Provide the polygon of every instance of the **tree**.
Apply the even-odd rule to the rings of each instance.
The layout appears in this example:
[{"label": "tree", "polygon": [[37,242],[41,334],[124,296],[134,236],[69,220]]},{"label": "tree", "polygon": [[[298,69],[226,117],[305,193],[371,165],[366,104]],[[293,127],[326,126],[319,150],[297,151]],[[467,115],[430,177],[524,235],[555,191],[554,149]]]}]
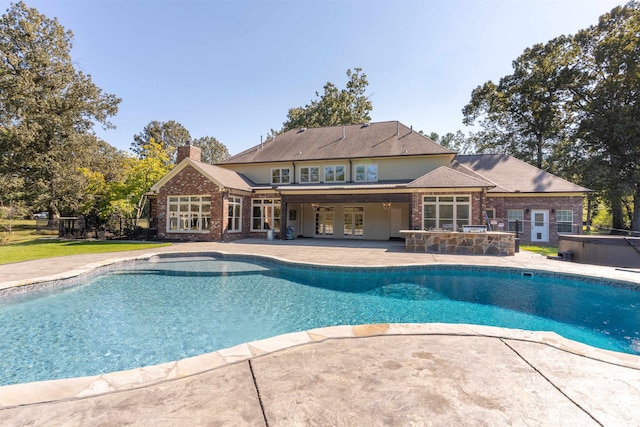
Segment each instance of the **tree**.
[{"label": "tree", "polygon": [[219,163],[229,158],[230,154],[226,146],[220,142],[214,137],[205,136],[200,138],[195,139],[191,144],[198,147],[201,149],[201,158],[203,162],[214,164]]},{"label": "tree", "polygon": [[79,176],[77,169],[92,155],[93,127],[97,122],[107,128],[113,127],[107,119],[116,113],[120,99],[110,94],[106,94],[92,82],[91,77],[76,69],[70,55],[72,44],[73,34],[62,27],[56,19],[49,19],[21,1],[10,6],[0,20],[0,130],[0,148],[6,156],[0,163],[0,173],[15,175],[23,179],[26,187],[30,190],[25,196],[29,201],[48,208],[50,215],[56,213],[63,207],[69,187],[64,184]]},{"label": "tree", "polygon": [[420,134],[425,136],[444,147],[461,154],[471,154],[473,151],[473,145],[470,139],[468,139],[462,131],[458,130],[455,134],[450,132],[449,132],[442,136],[435,132],[427,134],[419,130]]},{"label": "tree", "polygon": [[614,8],[611,12],[600,17],[599,23],[578,33],[575,38],[581,50],[581,61],[577,64],[582,72],[583,83],[577,95],[583,104],[577,138],[583,144],[588,157],[586,165],[590,173],[584,175],[594,189],[600,190],[607,197],[612,213],[613,228],[626,228],[623,207],[623,202],[628,198],[632,199],[632,207],[628,206],[626,211],[632,211],[630,223],[632,230],[640,232],[640,154],[640,66],[637,62],[640,57],[640,3],[631,0],[627,5]]},{"label": "tree", "polygon": [[567,109],[571,99],[571,88],[569,83],[575,81],[576,70],[570,65],[578,52],[569,37],[562,36],[543,44],[537,44],[527,50],[513,62],[514,73],[501,78],[498,84],[488,81],[472,91],[471,100],[463,109],[464,123],[468,125],[478,124],[484,129],[473,136],[480,151],[504,152],[549,171],[553,171],[557,160],[554,151],[555,146],[568,137],[567,132],[572,116]]},{"label": "tree", "polygon": [[175,163],[176,157],[177,147],[190,144],[191,136],[189,132],[183,125],[176,121],[171,120],[166,122],[152,121],[138,135],[134,135],[134,141],[131,145],[132,151],[139,156],[145,155],[145,146],[149,144],[152,139],[157,144],[165,151],[170,163]]},{"label": "tree", "polygon": [[283,124],[283,130],[287,130],[305,127],[311,128],[316,127],[345,125],[365,123],[371,120],[370,113],[372,109],[372,104],[369,98],[364,94],[369,83],[361,68],[355,68],[353,72],[349,68],[346,73],[349,79],[345,89],[340,90],[331,82],[326,83],[324,87],[324,93],[321,97],[317,91],[316,96],[321,98],[312,101],[304,107],[291,108],[288,113],[288,119]]}]

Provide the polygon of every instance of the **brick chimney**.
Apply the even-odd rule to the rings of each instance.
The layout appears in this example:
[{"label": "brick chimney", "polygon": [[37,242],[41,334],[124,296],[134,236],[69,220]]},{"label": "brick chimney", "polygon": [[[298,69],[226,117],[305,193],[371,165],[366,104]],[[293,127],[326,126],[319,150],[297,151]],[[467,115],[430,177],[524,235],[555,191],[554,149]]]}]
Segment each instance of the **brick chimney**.
[{"label": "brick chimney", "polygon": [[191,145],[181,146],[177,147],[177,160],[176,164],[180,163],[186,158],[196,161],[201,161],[201,148]]}]

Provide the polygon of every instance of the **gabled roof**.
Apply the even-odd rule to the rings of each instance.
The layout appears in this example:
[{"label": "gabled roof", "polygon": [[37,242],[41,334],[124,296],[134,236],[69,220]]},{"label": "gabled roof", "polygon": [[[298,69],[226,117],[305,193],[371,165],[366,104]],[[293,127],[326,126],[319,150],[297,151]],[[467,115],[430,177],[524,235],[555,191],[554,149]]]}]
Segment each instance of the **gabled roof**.
[{"label": "gabled roof", "polygon": [[584,187],[572,183],[509,155],[503,154],[478,154],[474,155],[458,155],[452,164],[452,168],[466,175],[487,180],[496,185],[489,193],[533,193],[578,192],[582,193],[592,191]]},{"label": "gabled roof", "polygon": [[412,188],[447,188],[490,187],[494,187],[495,185],[483,179],[473,177],[457,171],[445,166],[441,166],[407,184],[407,187]]},{"label": "gabled roof", "polygon": [[452,155],[456,154],[408,127],[396,121],[364,124],[290,130],[236,155],[221,163],[228,164],[264,163],[290,161],[368,158],[425,155]]},{"label": "gabled roof", "polygon": [[159,181],[151,187],[151,191],[157,191],[167,182],[181,171],[188,166],[192,166],[204,176],[212,181],[222,188],[226,188],[247,191],[252,191],[252,187],[256,185],[243,175],[234,171],[206,163],[193,160],[189,158],[186,158]]}]

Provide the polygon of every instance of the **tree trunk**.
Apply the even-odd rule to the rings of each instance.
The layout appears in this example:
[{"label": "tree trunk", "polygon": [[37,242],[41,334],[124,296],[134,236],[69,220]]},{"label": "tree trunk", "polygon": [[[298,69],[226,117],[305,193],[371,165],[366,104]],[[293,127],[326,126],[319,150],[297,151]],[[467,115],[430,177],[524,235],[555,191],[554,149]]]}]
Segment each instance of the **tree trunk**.
[{"label": "tree trunk", "polygon": [[624,229],[624,215],[622,205],[622,197],[616,194],[611,194],[610,198],[612,217],[612,228],[615,230],[620,230]]},{"label": "tree trunk", "polygon": [[632,231],[636,232],[640,232],[640,186],[638,186],[633,196],[633,215],[631,223],[631,227]]}]

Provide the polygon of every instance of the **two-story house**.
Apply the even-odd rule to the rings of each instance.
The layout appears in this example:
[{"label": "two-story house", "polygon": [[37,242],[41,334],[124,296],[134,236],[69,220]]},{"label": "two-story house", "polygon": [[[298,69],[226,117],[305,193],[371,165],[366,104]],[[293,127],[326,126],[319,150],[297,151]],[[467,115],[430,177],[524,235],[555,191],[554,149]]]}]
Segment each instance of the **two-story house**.
[{"label": "two-story house", "polygon": [[429,229],[460,230],[464,225],[485,224],[494,231],[518,231],[522,242],[556,243],[559,233],[580,233],[582,218],[582,199],[588,190],[506,155],[458,155],[396,121],[356,125],[290,130],[234,156],[219,165],[201,163],[199,148],[191,146],[178,147],[178,166],[152,187],[152,215],[158,219],[158,236],[165,239],[223,241],[246,237],[265,237],[270,229],[280,238],[287,236],[317,238],[386,240],[401,237],[399,230]]}]

